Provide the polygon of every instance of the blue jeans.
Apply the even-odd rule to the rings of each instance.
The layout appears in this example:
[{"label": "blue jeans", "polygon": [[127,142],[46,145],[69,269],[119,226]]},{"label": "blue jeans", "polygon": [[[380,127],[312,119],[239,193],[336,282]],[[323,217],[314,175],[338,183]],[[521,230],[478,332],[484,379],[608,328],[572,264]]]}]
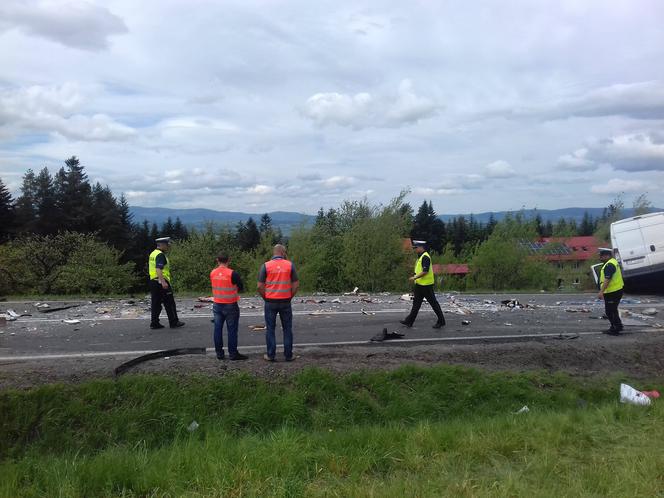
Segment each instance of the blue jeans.
[{"label": "blue jeans", "polygon": [[273,360],[276,354],[276,340],[275,336],[276,322],[277,315],[279,315],[283,331],[284,355],[287,359],[292,358],[293,341],[292,324],[292,319],[293,315],[290,301],[281,303],[273,302],[265,302],[264,311],[266,330],[266,335],[267,355]]},{"label": "blue jeans", "polygon": [[214,325],[214,344],[217,357],[224,357],[222,329],[225,321],[227,326],[228,344],[228,350],[230,357],[238,354],[237,346],[238,340],[238,331],[240,311],[237,303],[229,304],[213,303]]}]

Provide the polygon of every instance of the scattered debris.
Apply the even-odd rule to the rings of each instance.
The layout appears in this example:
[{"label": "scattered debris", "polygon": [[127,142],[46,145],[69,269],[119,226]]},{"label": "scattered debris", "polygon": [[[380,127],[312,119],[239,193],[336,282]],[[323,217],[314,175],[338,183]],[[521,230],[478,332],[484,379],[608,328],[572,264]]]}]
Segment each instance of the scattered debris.
[{"label": "scattered debris", "polygon": [[47,303],[41,303],[39,302],[34,304],[34,306],[38,308],[48,308],[51,306]]},{"label": "scattered debris", "polygon": [[112,311],[111,308],[109,308],[99,307],[95,309],[95,312],[98,314],[107,314],[111,312]]},{"label": "scattered debris", "polygon": [[591,313],[591,311],[593,311],[588,308],[566,308],[565,310],[566,312],[575,313],[579,312],[582,313]]},{"label": "scattered debris", "polygon": [[206,306],[203,304],[195,304],[194,303],[193,308],[198,309],[203,308]]},{"label": "scattered debris", "polygon": [[486,299],[482,302],[485,304],[496,304],[496,302],[492,300]]},{"label": "scattered debris", "polygon": [[511,326],[514,324],[507,322],[505,322],[504,325],[507,326]]},{"label": "scattered debris", "polygon": [[410,294],[404,294],[400,296],[400,300],[407,301],[411,301],[413,300],[413,296]]},{"label": "scattered debris", "polygon": [[303,299],[299,302],[306,304],[321,304],[326,302],[326,300],[322,299],[314,299],[310,298],[308,299]]},{"label": "scattered debris", "polygon": [[74,319],[63,319],[62,321],[67,324],[80,324],[81,322],[80,320]]},{"label": "scattered debris", "polygon": [[358,293],[359,289],[360,288],[356,287],[352,290],[354,291],[344,293],[344,295],[356,295]]},{"label": "scattered debris", "polygon": [[212,296],[208,296],[210,297],[199,297],[198,300],[200,302],[214,302],[214,300]]},{"label": "scattered debris", "polygon": [[195,420],[191,422],[187,428],[188,432],[193,432],[197,429],[198,429],[200,425],[195,421]]},{"label": "scattered debris", "polygon": [[194,347],[192,348],[180,348],[176,349],[159,351],[140,356],[126,362],[115,368],[114,372],[115,376],[119,376],[133,366],[152,359],[164,358],[168,359],[172,356],[191,354],[206,354],[206,347]]},{"label": "scattered debris", "polygon": [[5,323],[9,321],[15,321],[16,319],[16,318],[11,316],[8,314],[2,314],[0,317],[1,318],[3,319]]},{"label": "scattered debris", "polygon": [[659,311],[655,308],[647,308],[643,310],[642,309],[642,314],[648,316],[653,316],[657,314],[658,312]]},{"label": "scattered debris", "polygon": [[630,404],[643,406],[647,406],[651,404],[651,399],[643,393],[626,384],[620,384],[620,402]]},{"label": "scattered debris", "polygon": [[655,390],[651,390],[653,391],[641,391],[643,394],[652,399],[657,399],[661,396],[660,395],[659,391]]},{"label": "scattered debris", "polygon": [[471,321],[469,320],[464,320],[460,323],[462,323],[462,325],[470,325],[471,323]]},{"label": "scattered debris", "polygon": [[527,413],[530,411],[527,405],[524,405],[523,407],[515,412],[512,413],[516,414],[520,414]]},{"label": "scattered debris", "polygon": [[361,309],[361,313],[364,315],[374,315],[377,313],[373,312],[368,312],[363,309]]},{"label": "scattered debris", "polygon": [[333,303],[337,303],[335,304],[341,303],[341,300],[339,298],[336,298],[330,302]]},{"label": "scattered debris", "polygon": [[77,304],[75,305],[68,305],[54,308],[50,308],[50,307],[43,309],[39,309],[40,313],[50,313],[54,312],[61,311],[81,306]]},{"label": "scattered debris", "polygon": [[254,325],[249,325],[248,328],[252,331],[262,331],[266,330],[266,326],[263,324],[258,324]]},{"label": "scattered debris", "polygon": [[395,332],[388,332],[386,327],[382,331],[371,338],[370,341],[375,342],[381,342],[387,340],[399,339],[404,337],[404,334],[399,333]]}]

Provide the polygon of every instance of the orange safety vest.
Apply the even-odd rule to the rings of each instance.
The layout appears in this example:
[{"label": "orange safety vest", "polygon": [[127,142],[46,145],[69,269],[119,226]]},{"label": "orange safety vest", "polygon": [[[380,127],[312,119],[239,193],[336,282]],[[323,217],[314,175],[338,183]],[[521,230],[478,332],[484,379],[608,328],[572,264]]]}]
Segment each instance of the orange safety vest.
[{"label": "orange safety vest", "polygon": [[211,286],[212,284],[213,299],[215,303],[224,304],[228,304],[237,303],[239,300],[238,289],[236,285],[232,283],[232,276],[233,270],[227,267],[219,267],[212,270],[210,274]]},{"label": "orange safety vest", "polygon": [[285,300],[292,298],[292,283],[291,279],[292,265],[290,261],[283,259],[274,259],[265,263],[266,272],[265,291],[265,299],[272,299]]}]

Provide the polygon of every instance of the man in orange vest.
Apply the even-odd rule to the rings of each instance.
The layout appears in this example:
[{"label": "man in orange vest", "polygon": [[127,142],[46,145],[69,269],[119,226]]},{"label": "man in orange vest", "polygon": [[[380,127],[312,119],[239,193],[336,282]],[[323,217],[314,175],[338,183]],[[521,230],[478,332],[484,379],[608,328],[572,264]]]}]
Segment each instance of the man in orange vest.
[{"label": "man in orange vest", "polygon": [[294,359],[293,352],[292,313],[291,301],[297,292],[299,285],[298,277],[293,263],[287,260],[286,248],[280,244],[276,244],[273,250],[273,257],[261,267],[258,278],[258,291],[265,301],[264,310],[266,329],[266,340],[267,352],[264,356],[265,361],[275,361],[276,351],[276,343],[275,332],[277,315],[280,316],[283,331],[284,355],[287,362]]},{"label": "man in orange vest", "polygon": [[228,266],[230,258],[224,254],[219,254],[216,259],[217,267],[211,271],[210,278],[213,296],[214,332],[214,342],[216,355],[219,360],[224,360],[223,338],[222,333],[224,322],[226,323],[228,339],[228,350],[230,360],[247,360],[247,356],[239,353],[237,347],[240,310],[238,305],[239,297],[239,292],[243,291],[243,283],[239,274]]}]

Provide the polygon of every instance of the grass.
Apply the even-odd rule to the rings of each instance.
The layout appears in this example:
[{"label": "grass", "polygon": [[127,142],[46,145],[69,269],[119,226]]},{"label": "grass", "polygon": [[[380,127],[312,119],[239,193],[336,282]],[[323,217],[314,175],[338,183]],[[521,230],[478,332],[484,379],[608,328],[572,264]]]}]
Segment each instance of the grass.
[{"label": "grass", "polygon": [[[365,372],[339,376],[319,370],[306,370],[289,381],[266,382],[243,374],[215,380],[201,378],[181,382],[161,377],[130,376],[117,382],[95,382],[74,386],[51,386],[24,392],[0,393],[1,496],[638,496],[656,496],[664,491],[664,409],[658,404],[650,408],[622,406],[617,403],[617,378],[607,382],[579,381],[563,375],[484,373],[473,370],[443,366],[430,368],[405,367],[394,372]],[[191,434],[186,428],[194,418],[201,426]],[[513,415],[525,403],[532,409],[528,414]],[[660,387],[657,383],[641,387]]]}]

